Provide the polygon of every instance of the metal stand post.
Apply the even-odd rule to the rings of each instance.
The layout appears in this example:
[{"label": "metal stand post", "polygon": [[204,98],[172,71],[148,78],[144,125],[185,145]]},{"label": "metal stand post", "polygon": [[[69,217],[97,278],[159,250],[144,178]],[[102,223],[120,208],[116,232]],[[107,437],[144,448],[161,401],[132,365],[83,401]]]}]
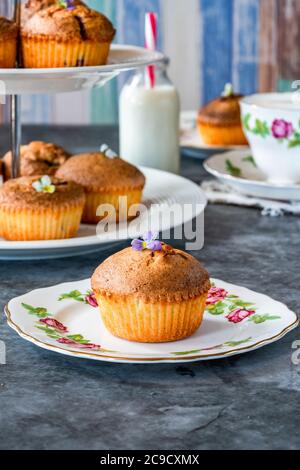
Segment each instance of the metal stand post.
[{"label": "metal stand post", "polygon": [[[11,140],[12,162],[12,177],[16,178],[20,176],[20,158],[21,136],[21,97],[13,94],[10,98],[11,116]],[[17,23],[20,24],[20,14],[21,4],[20,0],[14,0],[14,18]],[[19,57],[17,65],[20,65]]]},{"label": "metal stand post", "polygon": [[22,131],[21,126],[21,97],[16,95],[10,96],[11,108],[11,140],[12,162],[12,177],[15,178],[19,177],[20,173],[20,158],[21,136]]}]

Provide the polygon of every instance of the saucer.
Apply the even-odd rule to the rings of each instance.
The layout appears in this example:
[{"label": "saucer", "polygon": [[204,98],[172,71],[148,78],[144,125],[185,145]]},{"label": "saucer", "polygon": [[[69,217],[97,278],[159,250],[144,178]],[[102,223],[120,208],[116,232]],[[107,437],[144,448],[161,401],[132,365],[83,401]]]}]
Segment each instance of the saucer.
[{"label": "saucer", "polygon": [[183,340],[169,343],[147,344],[131,342],[113,337],[105,327],[96,303],[92,301],[90,293],[91,284],[89,279],[36,290],[11,300],[5,308],[8,324],[24,339],[41,348],[57,353],[83,359],[92,359],[100,361],[124,363],[146,363],[150,364],[162,362],[173,363],[180,363],[223,358],[252,351],[277,341],[298,326],[299,322],[296,314],[283,304],[267,296],[245,288],[216,279],[212,279],[213,288],[208,302],[202,326],[192,337]]},{"label": "saucer", "polygon": [[207,172],[219,179],[224,184],[226,184],[240,193],[256,197],[276,200],[289,201],[300,201],[300,184],[280,185],[268,182],[265,176],[256,166],[255,160],[252,156],[250,148],[243,150],[237,150],[214,155],[204,162],[204,167]]}]

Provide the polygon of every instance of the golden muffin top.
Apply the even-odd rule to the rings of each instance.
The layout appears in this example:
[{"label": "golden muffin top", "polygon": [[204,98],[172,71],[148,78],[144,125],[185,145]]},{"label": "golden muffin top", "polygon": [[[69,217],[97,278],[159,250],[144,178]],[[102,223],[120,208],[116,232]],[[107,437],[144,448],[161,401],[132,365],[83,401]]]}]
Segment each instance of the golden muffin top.
[{"label": "golden muffin top", "polygon": [[200,110],[198,119],[200,123],[206,124],[221,125],[232,125],[241,123],[240,108],[240,101],[243,96],[238,94],[231,94],[228,96],[222,96],[210,102]]},{"label": "golden muffin top", "polygon": [[22,34],[27,36],[36,35],[40,35],[50,37],[64,41],[76,41],[89,40],[101,42],[108,42],[112,41],[115,35],[115,30],[109,19],[102,14],[83,5],[75,6],[71,8],[66,8],[59,5],[55,5],[42,9],[29,18],[22,26]]},{"label": "golden muffin top", "polygon": [[118,157],[116,158],[110,158],[103,153],[99,152],[76,155],[72,157],[63,164],[56,173],[57,177],[68,181],[72,181],[85,187],[86,190],[91,192],[94,191],[99,192],[114,191],[130,189],[143,189],[145,182],[145,177],[136,167]]},{"label": "golden muffin top", "polygon": [[18,28],[16,23],[4,17],[0,16],[0,40],[4,40],[8,38],[16,38],[18,33]]},{"label": "golden muffin top", "polygon": [[[47,8],[51,6],[57,6],[59,2],[57,1],[59,0],[27,0],[26,2],[21,5],[21,24],[23,24],[36,13],[43,9]],[[85,5],[84,1],[78,0],[73,0],[73,5]]]},{"label": "golden muffin top", "polygon": [[[48,175],[54,175],[58,169],[70,156],[63,148],[57,145],[40,141],[34,141],[29,144],[21,146],[21,173],[20,171],[21,176]],[[12,156],[11,152],[9,152],[3,156],[4,174],[4,179],[7,180],[11,178],[11,170]]]},{"label": "golden muffin top", "polygon": [[133,295],[148,303],[160,301],[165,302],[170,302],[186,300],[197,297],[209,291],[210,287],[210,281],[209,274],[195,258],[185,252],[172,248],[167,245],[161,244],[161,250],[155,251],[145,249],[138,251],[132,247],[121,251],[108,258],[98,267],[92,277],[92,289],[96,292],[111,297]]},{"label": "golden muffin top", "polygon": [[21,177],[16,179],[12,179],[6,182],[0,189],[0,205],[9,205],[9,207],[44,207],[44,208],[56,206],[74,205],[84,202],[85,198],[84,191],[82,187],[71,182],[67,182],[47,176],[38,176],[34,177]]}]

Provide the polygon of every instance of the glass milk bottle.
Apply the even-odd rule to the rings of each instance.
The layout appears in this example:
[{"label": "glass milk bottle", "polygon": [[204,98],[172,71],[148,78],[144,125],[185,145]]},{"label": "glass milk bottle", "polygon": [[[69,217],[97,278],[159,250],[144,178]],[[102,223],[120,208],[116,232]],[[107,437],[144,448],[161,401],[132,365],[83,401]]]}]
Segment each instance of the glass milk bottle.
[{"label": "glass milk bottle", "polygon": [[135,165],[151,167],[175,173],[180,173],[179,120],[180,105],[178,92],[168,77],[166,70],[169,62],[165,62],[155,67],[155,85],[151,88],[149,82],[147,69],[138,71],[124,86],[120,98],[120,154],[122,158]]}]

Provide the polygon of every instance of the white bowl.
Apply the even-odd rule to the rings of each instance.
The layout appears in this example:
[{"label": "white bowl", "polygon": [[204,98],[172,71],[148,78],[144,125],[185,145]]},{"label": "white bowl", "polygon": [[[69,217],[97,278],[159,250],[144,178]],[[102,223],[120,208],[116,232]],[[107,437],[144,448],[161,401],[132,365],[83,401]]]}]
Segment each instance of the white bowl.
[{"label": "white bowl", "polygon": [[252,150],[257,166],[265,175],[268,181],[272,183],[281,184],[300,183],[300,99],[298,93],[268,93],[264,94],[257,94],[241,99],[241,110],[243,126],[246,135]]}]

